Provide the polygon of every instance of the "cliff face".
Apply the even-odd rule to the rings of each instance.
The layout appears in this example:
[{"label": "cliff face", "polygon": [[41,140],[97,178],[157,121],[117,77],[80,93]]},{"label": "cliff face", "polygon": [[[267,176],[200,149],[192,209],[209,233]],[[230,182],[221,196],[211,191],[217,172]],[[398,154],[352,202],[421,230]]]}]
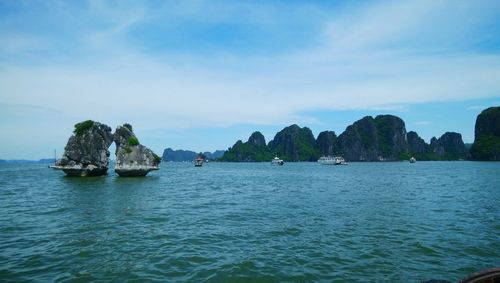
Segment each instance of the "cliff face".
[{"label": "cliff face", "polygon": [[378,139],[377,130],[373,119],[371,116],[367,116],[347,127],[345,131],[338,137],[337,144],[339,151],[347,161],[371,161],[378,160]]},{"label": "cliff face", "polygon": [[348,161],[390,161],[399,160],[402,154],[406,154],[408,150],[405,123],[398,117],[390,115],[378,115],[375,119],[370,116],[365,117],[347,128],[345,132],[340,135],[337,142],[337,146],[340,152]]},{"label": "cliff face", "polygon": [[71,176],[97,176],[107,174],[110,153],[108,149],[113,141],[113,136],[111,133],[111,128],[104,124],[88,120],[75,125],[74,135],[69,138],[63,155],[59,164],[60,168],[67,174]]},{"label": "cliff face", "polygon": [[445,132],[439,139],[435,137],[431,138],[430,144],[425,143],[415,132],[409,132],[407,136],[409,155],[413,156],[418,160],[459,160],[468,158],[468,152],[463,142],[461,134],[454,132]]},{"label": "cliff face", "polygon": [[449,160],[466,159],[466,153],[465,146],[461,134],[454,132],[447,132],[438,139],[435,138],[431,139],[431,143],[430,148],[441,160]]},{"label": "cliff face", "polygon": [[266,146],[266,144],[265,137],[259,131],[255,131],[257,132],[252,133],[247,142],[247,143],[252,144],[259,147]]},{"label": "cliff face", "polygon": [[500,107],[491,107],[481,112],[476,119],[475,130],[475,140],[473,146],[472,144],[471,153],[472,159],[476,160],[493,161],[500,161]]},{"label": "cliff face", "polygon": [[475,129],[475,138],[479,137],[491,135],[492,136],[500,137],[500,106],[496,107],[491,107],[481,112],[478,116],[476,120]]},{"label": "cliff face", "polygon": [[378,140],[379,156],[381,156],[383,160],[387,160],[392,161],[400,159],[400,155],[405,153],[408,151],[407,134],[405,124],[401,118],[391,115],[378,115],[374,120],[377,130]]},{"label": "cliff face", "polygon": [[412,156],[417,157],[415,158],[420,159],[418,156],[421,156],[430,152],[430,150],[429,146],[416,132],[412,131],[411,131],[407,133],[408,150]]},{"label": "cliff face", "polygon": [[315,147],[318,153],[323,156],[328,156],[333,155],[335,154],[337,138],[335,132],[331,131],[324,131],[319,134],[317,140],[316,138]]},{"label": "cliff face", "polygon": [[158,170],[158,166],[161,160],[152,150],[140,144],[132,130],[132,126],[126,124],[122,126],[118,126],[114,134],[114,138],[116,145],[116,159],[115,172],[121,176],[144,176],[149,172],[153,170]]},{"label": "cliff face", "polygon": [[276,134],[273,140],[269,142],[268,147],[281,158],[286,161],[316,161],[318,158],[318,153],[314,150],[315,139],[310,129],[306,127],[302,128],[295,124],[285,128]]}]

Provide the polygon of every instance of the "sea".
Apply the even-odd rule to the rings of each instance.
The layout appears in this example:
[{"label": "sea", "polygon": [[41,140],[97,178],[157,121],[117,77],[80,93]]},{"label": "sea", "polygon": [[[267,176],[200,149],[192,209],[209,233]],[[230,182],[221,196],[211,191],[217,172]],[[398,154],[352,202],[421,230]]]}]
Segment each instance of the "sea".
[{"label": "sea", "polygon": [[420,282],[433,279],[455,282],[474,272],[500,266],[500,162],[395,162],[351,163],[347,166],[327,166],[314,163],[287,163],[283,166],[272,166],[268,163],[207,163],[198,168],[191,163],[161,163],[161,169],[141,178],[119,178],[111,169],[108,176],[79,178],[65,176],[62,172],[49,169],[46,164],[0,164],[0,282],[231,282]]}]

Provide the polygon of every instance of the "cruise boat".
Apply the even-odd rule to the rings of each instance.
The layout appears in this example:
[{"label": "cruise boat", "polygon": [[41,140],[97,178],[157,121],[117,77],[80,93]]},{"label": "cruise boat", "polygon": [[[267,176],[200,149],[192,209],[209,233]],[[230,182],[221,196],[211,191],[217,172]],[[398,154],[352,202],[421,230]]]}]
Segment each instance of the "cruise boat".
[{"label": "cruise boat", "polygon": [[281,159],[279,159],[276,155],[275,157],[271,162],[272,165],[284,165],[284,161]]},{"label": "cruise boat", "polygon": [[198,157],[194,160],[195,166],[196,167],[200,167],[203,165],[204,159],[202,157]]},{"label": "cruise boat", "polygon": [[318,159],[318,163],[322,164],[323,165],[347,165],[347,163],[343,157],[339,156],[323,156]]}]

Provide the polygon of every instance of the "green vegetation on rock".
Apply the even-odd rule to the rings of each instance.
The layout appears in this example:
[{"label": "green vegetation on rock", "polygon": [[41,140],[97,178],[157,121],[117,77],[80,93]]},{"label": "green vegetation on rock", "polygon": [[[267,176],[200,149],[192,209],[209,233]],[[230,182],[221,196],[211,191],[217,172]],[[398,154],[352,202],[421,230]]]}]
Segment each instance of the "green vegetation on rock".
[{"label": "green vegetation on rock", "polygon": [[132,136],[128,138],[128,145],[131,146],[135,146],[139,145],[139,141],[138,140],[135,136]]},{"label": "green vegetation on rock", "polygon": [[381,118],[377,117],[378,118],[373,120],[377,129],[378,143],[378,147],[381,152],[383,156],[387,156],[391,154],[392,144],[391,139],[391,135],[394,135],[393,131],[392,126],[386,118],[384,117]]},{"label": "green vegetation on rock", "polygon": [[233,147],[229,148],[219,160],[221,161],[238,162],[257,162],[270,161],[274,156],[271,150],[265,145],[257,145],[251,142],[244,143],[240,140],[233,145]]},{"label": "green vegetation on rock", "polygon": [[272,152],[279,156],[282,159],[286,161],[315,161],[319,158],[319,154],[315,147],[315,139],[310,129],[306,127],[302,128],[295,124],[285,128],[276,134],[273,140],[269,142],[268,146]]},{"label": "green vegetation on rock", "polygon": [[160,164],[161,162],[161,157],[154,153],[153,152],[154,161],[153,159],[153,164],[156,165]]},{"label": "green vegetation on rock", "polygon": [[73,132],[76,136],[80,136],[87,131],[92,128],[95,124],[95,122],[91,120],[88,120],[75,124],[75,128]]},{"label": "green vegetation on rock", "polygon": [[487,136],[482,136],[476,139],[471,149],[471,153],[472,157],[476,160],[491,161],[496,161],[500,160],[500,137],[492,135],[485,135]]}]

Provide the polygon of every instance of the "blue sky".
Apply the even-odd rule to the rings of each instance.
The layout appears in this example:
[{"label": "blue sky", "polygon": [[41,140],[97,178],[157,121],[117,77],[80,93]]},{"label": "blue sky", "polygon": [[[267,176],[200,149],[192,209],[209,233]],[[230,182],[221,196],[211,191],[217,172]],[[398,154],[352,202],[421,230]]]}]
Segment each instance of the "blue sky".
[{"label": "blue sky", "polygon": [[269,141],[277,131],[291,124],[310,127],[315,135],[324,130],[333,130],[339,135],[350,124],[366,115],[393,114],[404,119],[407,130],[417,131],[426,141],[447,131],[461,132],[465,142],[473,142],[475,118],[483,108],[500,105],[500,1],[202,1],[16,1],[0,0],[0,128],[2,135],[0,159],[51,157],[55,148],[61,154],[75,123],[88,119],[100,121],[114,128],[127,121],[132,124],[141,142],[161,154],[165,147],[200,151],[226,149],[239,139],[246,140],[254,130],[261,130]]}]

